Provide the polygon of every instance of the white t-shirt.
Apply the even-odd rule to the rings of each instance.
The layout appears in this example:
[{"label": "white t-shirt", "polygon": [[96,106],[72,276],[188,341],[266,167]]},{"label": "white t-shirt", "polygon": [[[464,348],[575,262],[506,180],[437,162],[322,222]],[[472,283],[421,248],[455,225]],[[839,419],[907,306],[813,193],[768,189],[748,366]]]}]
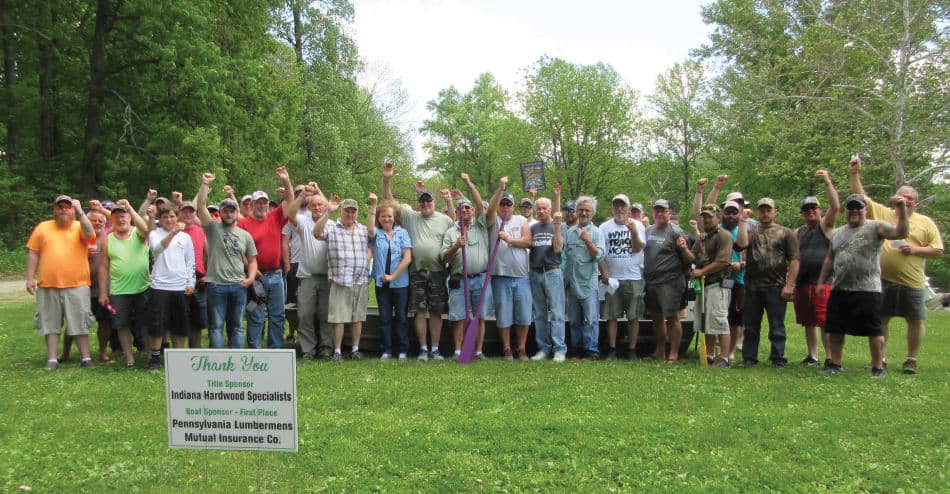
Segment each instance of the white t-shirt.
[{"label": "white t-shirt", "polygon": [[159,290],[176,291],[183,291],[187,288],[195,286],[195,255],[192,239],[187,233],[179,232],[173,237],[167,247],[163,247],[161,242],[169,234],[163,228],[159,227],[149,233],[149,243],[154,259],[151,275],[151,287]]},{"label": "white t-shirt", "polygon": [[[632,252],[630,232],[625,224],[618,224],[612,218],[600,225],[600,229],[604,236],[606,248],[604,260],[611,277],[618,280],[642,280],[643,249],[636,253]],[[641,222],[636,221],[637,234],[641,242],[645,242],[645,228]]]},{"label": "white t-shirt", "polygon": [[301,241],[300,258],[297,273],[297,278],[308,278],[315,274],[324,275],[328,275],[328,255],[327,251],[328,247],[326,240],[314,238],[313,231],[315,223],[311,214],[301,215],[297,216],[298,227],[295,234]]}]

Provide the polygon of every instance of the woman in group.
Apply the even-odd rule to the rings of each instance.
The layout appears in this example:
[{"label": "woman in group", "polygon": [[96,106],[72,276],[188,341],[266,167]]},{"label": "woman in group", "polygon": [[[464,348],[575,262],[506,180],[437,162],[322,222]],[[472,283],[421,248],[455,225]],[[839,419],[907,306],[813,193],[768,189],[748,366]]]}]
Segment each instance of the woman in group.
[{"label": "woman in group", "polygon": [[411,261],[411,240],[407,230],[396,224],[396,208],[390,203],[385,203],[377,210],[376,221],[377,225],[375,239],[372,244],[373,258],[372,274],[379,311],[379,320],[383,351],[380,361],[388,361],[393,355],[392,337],[394,324],[398,342],[398,361],[406,361],[409,343],[408,338],[408,307],[409,285],[408,267]]}]

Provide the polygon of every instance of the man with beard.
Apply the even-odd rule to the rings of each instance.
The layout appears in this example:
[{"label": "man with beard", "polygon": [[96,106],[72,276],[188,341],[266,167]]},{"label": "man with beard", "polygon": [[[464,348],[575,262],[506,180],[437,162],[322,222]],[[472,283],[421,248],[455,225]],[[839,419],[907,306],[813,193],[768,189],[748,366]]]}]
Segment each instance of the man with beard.
[{"label": "man with beard", "polygon": [[752,366],[758,364],[758,351],[763,312],[768,319],[771,348],[769,358],[774,367],[783,368],[788,365],[784,353],[786,334],[784,320],[788,301],[792,299],[794,292],[794,283],[799,267],[798,240],[790,229],[774,222],[778,210],[775,201],[770,198],[761,198],[757,204],[758,225],[749,232],[749,246],[747,254],[746,298],[743,316],[744,328],[743,365]]},{"label": "man with beard", "polygon": [[[26,245],[28,250],[26,290],[37,298],[35,320],[37,332],[46,338],[47,360],[44,371],[54,371],[60,366],[57,359],[58,339],[65,321],[67,334],[74,335],[80,351],[82,368],[94,367],[90,355],[88,334],[90,323],[90,275],[88,257],[88,247],[96,243],[96,235],[90,220],[84,213],[80,202],[65,195],[59,195],[53,203],[54,219],[41,222],[33,231]],[[39,268],[39,278],[35,277]]]},{"label": "man with beard", "polygon": [[[266,298],[266,314],[268,321],[268,348],[283,348],[285,313],[285,292],[284,275],[281,259],[281,244],[282,230],[289,216],[295,215],[297,211],[290,211],[293,200],[293,186],[286,168],[282,166],[277,168],[276,172],[283,185],[283,202],[281,207],[271,209],[269,196],[262,190],[255,191],[252,195],[251,215],[238,220],[237,226],[251,234],[257,251],[258,278],[263,286]],[[257,305],[255,309],[248,312],[247,337],[249,348],[261,348],[265,321],[265,305]]]},{"label": "man with beard", "polygon": [[643,312],[643,279],[642,272],[645,231],[644,223],[630,216],[630,199],[624,194],[616,194],[611,201],[613,217],[600,225],[600,229],[604,236],[607,249],[602,264],[604,271],[604,282],[611,278],[618,280],[619,285],[615,293],[607,294],[603,306],[603,317],[607,322],[608,351],[606,359],[613,359],[617,357],[616,347],[618,319],[625,315],[627,319],[628,339],[628,356],[632,359],[636,358],[636,347],[639,330],[639,318]]},{"label": "man with beard", "polygon": [[826,290],[825,284],[833,272],[832,290],[828,301],[826,330],[830,335],[830,361],[823,372],[836,375],[842,371],[842,357],[845,335],[868,336],[871,356],[871,376],[878,379],[885,377],[884,362],[884,335],[880,312],[881,300],[881,271],[880,254],[883,241],[905,239],[909,230],[907,207],[904,197],[896,195],[891,198],[897,217],[896,227],[882,221],[866,220],[867,202],[863,194],[852,194],[845,200],[847,224],[836,230],[831,240],[831,246],[823,263],[816,289],[819,293]]},{"label": "man with beard", "polygon": [[[446,288],[444,263],[441,257],[444,234],[453,226],[453,220],[448,216],[435,210],[435,198],[431,191],[420,186],[417,195],[416,211],[407,205],[401,205],[399,210],[402,225],[409,233],[413,248],[410,269],[410,292],[409,311],[414,314],[416,333],[420,346],[418,360],[444,360],[439,350],[442,327],[442,315],[448,313],[448,293]],[[394,201],[391,186],[391,181],[394,171],[393,163],[386,163],[382,171],[383,200]],[[431,347],[427,345],[427,321],[429,341]]]},{"label": "man with beard", "polygon": [[193,294],[195,283],[195,263],[194,248],[190,236],[182,231],[186,225],[179,223],[176,209],[170,203],[158,208],[159,227],[149,233],[148,240],[154,259],[148,297],[150,309],[149,339],[150,353],[149,370],[157,370],[162,366],[161,353],[163,341],[167,334],[171,334],[173,348],[183,348],[185,339],[189,334],[189,306],[187,297]]},{"label": "man with beard", "polygon": [[194,251],[195,281],[194,291],[186,297],[188,303],[189,323],[189,348],[201,348],[201,331],[208,327],[207,290],[207,285],[205,281],[206,269],[205,251],[206,237],[204,230],[201,226],[196,213],[197,207],[193,201],[183,201],[179,209],[178,219],[185,227],[181,230],[190,237]]},{"label": "man with beard", "polygon": [[[99,271],[99,302],[105,307],[112,306],[114,311],[111,327],[117,330],[120,343],[128,367],[134,367],[134,358],[131,350],[134,330],[136,339],[143,338],[140,332],[148,328],[148,302],[147,291],[150,285],[149,268],[149,248],[147,242],[149,228],[145,220],[124,199],[118,201],[111,214],[113,229],[107,236],[102,248],[102,260]],[[143,341],[139,351],[144,351],[145,346]]]},{"label": "man with beard", "polygon": [[[918,194],[914,188],[904,185],[895,192],[904,199],[910,229],[906,240],[885,242],[881,252],[883,285],[882,290],[882,318],[885,353],[889,334],[889,320],[894,317],[903,317],[907,324],[907,357],[903,365],[903,373],[917,374],[917,358],[925,333],[927,279],[925,275],[926,260],[943,255],[944,247],[940,232],[932,219],[917,212]],[[898,218],[895,210],[868,199],[869,210],[866,217],[895,224]],[[864,192],[860,177],[861,158],[856,154],[850,161],[849,168],[851,193],[867,196]]]},{"label": "man with beard", "polygon": [[831,286],[826,286],[821,292],[823,296],[818,296],[817,280],[829,248],[831,235],[835,227],[840,206],[837,192],[827,170],[818,170],[815,175],[823,179],[829,199],[829,210],[823,215],[818,198],[810,196],[801,201],[800,211],[805,223],[796,230],[800,254],[800,265],[795,285],[794,304],[797,322],[804,326],[808,355],[803,359],[802,364],[811,366],[820,363],[817,347],[820,333],[826,358],[829,354],[829,340],[824,331],[827,297],[831,290]]},{"label": "man with beard", "polygon": [[[732,284],[728,277],[733,249],[732,235],[726,230],[720,227],[718,215],[720,209],[714,204],[707,204],[701,208],[700,234],[686,258],[696,266],[690,273],[691,278],[703,280],[704,286],[702,299],[703,305],[696,313],[697,318],[703,318],[695,322],[696,327],[701,328],[705,334],[706,355],[698,358],[705,358],[714,366],[723,368],[729,367],[728,352],[730,345],[730,330],[728,320],[728,310]],[[720,356],[716,359],[715,350],[717,341],[721,350]]]},{"label": "man with beard", "polygon": [[219,208],[220,222],[213,220],[207,206],[207,197],[211,181],[215,180],[215,175],[207,172],[202,175],[201,184],[196,200],[198,218],[205,231],[208,261],[205,279],[207,283],[207,301],[209,317],[209,339],[211,348],[224,348],[223,330],[226,322],[230,348],[243,348],[246,343],[242,321],[246,303],[247,292],[257,275],[256,247],[251,234],[237,226],[238,203],[230,198],[221,201]]},{"label": "man with beard", "polygon": [[577,224],[569,229],[566,236],[564,261],[566,300],[568,317],[571,322],[571,340],[580,358],[595,360],[600,358],[598,342],[599,334],[599,321],[598,264],[603,259],[606,248],[602,232],[592,223],[597,203],[595,198],[588,196],[581,196],[576,201]]},{"label": "man with beard", "polygon": [[504,359],[513,360],[510,330],[513,324],[517,334],[517,352],[520,360],[527,361],[528,357],[525,347],[532,316],[531,284],[529,278],[529,249],[531,245],[531,220],[522,215],[514,214],[514,197],[505,191],[509,177],[501,177],[498,188],[490,200],[486,219],[491,228],[490,245],[496,245],[494,238],[501,239],[497,244],[496,264],[493,269],[491,281],[492,300],[495,308],[496,323],[502,342]]},{"label": "man with beard", "polygon": [[[684,231],[671,222],[672,213],[669,202],[663,198],[653,202],[654,224],[645,230],[644,265],[644,277],[646,281],[645,309],[652,319],[656,344],[656,349],[652,357],[674,363],[678,360],[678,353],[682,335],[682,328],[679,315],[686,286],[684,271],[688,265],[689,249]],[[666,351],[666,342],[669,341],[670,351],[668,357]]]},{"label": "man with beard", "polygon": [[[460,355],[464,336],[463,332],[466,313],[463,282],[469,285],[469,300],[470,310],[474,313],[482,293],[489,261],[490,248],[486,215],[482,206],[482,199],[476,187],[467,174],[463,173],[461,177],[466,184],[472,196],[471,200],[464,198],[457,201],[463,217],[446,232],[442,242],[442,260],[451,264],[451,275],[449,281],[449,321],[454,322],[455,358]],[[472,315],[479,320],[479,328],[476,343],[476,359],[483,359],[482,346],[485,331],[484,320],[487,316],[490,297],[490,285],[480,312]],[[468,277],[463,277],[461,250],[464,246],[466,250]],[[461,227],[464,219],[464,229]]]},{"label": "man with beard", "polygon": [[311,182],[296,201],[307,204],[307,212],[290,217],[289,224],[300,241],[300,260],[296,273],[298,280],[298,314],[299,324],[298,331],[303,359],[307,360],[317,357],[323,359],[331,359],[332,337],[328,317],[330,283],[328,277],[327,241],[312,234],[316,223],[336,210],[337,204],[328,202],[315,183]]},{"label": "man with beard", "polygon": [[531,226],[531,237],[532,243],[529,254],[532,306],[538,350],[531,360],[545,360],[552,352],[554,362],[564,362],[566,357],[565,330],[564,290],[563,273],[561,269],[561,254],[563,250],[562,215],[560,211],[561,184],[554,184],[552,190],[555,199],[553,205],[548,198],[539,198],[535,203],[538,222]]}]

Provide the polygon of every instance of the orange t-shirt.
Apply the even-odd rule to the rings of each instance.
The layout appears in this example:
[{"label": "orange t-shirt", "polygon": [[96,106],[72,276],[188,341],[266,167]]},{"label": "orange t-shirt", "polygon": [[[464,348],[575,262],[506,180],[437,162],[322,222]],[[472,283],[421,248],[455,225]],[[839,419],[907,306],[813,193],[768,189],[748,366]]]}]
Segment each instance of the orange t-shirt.
[{"label": "orange t-shirt", "polygon": [[72,288],[91,284],[88,256],[88,242],[95,242],[95,235],[88,239],[83,236],[80,221],[72,221],[68,227],[60,228],[53,219],[39,223],[33,231],[26,245],[29,250],[36,252],[39,256],[38,271],[37,278],[39,287],[48,288]]}]

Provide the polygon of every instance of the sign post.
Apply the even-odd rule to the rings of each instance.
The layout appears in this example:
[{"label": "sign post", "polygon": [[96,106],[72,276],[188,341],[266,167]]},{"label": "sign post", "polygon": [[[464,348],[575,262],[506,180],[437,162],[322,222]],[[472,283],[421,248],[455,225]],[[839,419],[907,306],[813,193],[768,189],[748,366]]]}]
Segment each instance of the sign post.
[{"label": "sign post", "polygon": [[165,353],[165,363],[169,448],[251,450],[297,452],[298,442],[295,351],[290,349],[256,350],[226,349],[167,349]]}]

